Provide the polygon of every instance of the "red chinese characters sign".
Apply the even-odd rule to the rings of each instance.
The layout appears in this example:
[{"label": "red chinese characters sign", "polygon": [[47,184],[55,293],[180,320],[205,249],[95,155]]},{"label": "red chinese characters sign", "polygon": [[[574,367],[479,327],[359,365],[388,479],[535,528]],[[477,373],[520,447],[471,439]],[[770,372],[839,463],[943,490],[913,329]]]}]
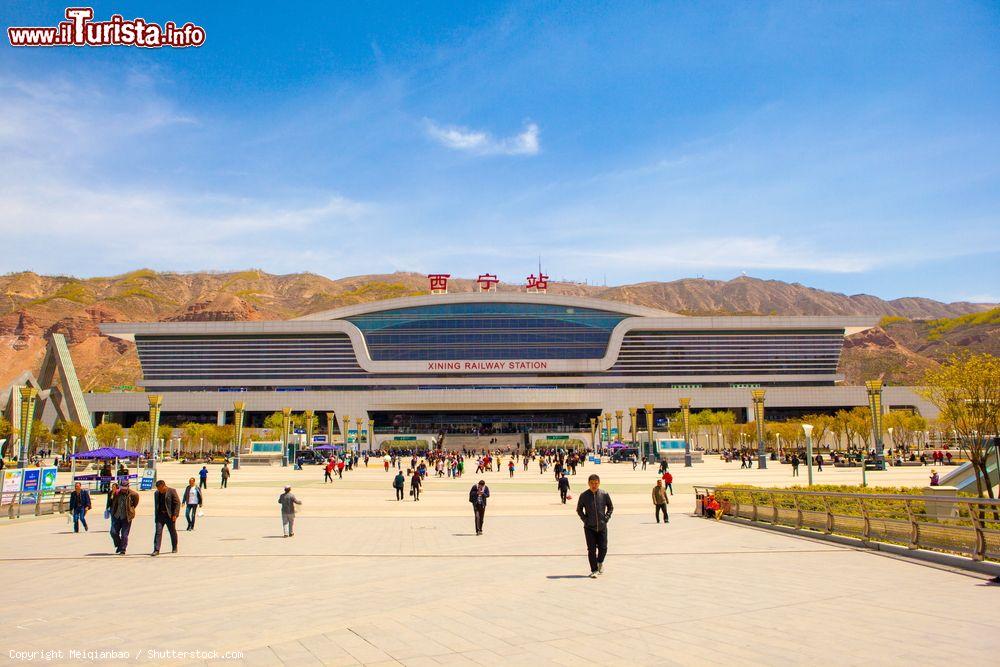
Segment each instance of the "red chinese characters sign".
[{"label": "red chinese characters sign", "polygon": [[481,292],[494,291],[496,290],[496,285],[500,282],[495,274],[480,274],[476,281],[479,286]]},{"label": "red chinese characters sign", "polygon": [[533,274],[528,276],[526,286],[529,291],[538,291],[543,292],[547,290],[549,276],[541,273],[537,277]]},{"label": "red chinese characters sign", "polygon": [[450,278],[450,274],[429,274],[428,277],[430,285],[430,289],[431,293],[446,293],[448,280]]}]

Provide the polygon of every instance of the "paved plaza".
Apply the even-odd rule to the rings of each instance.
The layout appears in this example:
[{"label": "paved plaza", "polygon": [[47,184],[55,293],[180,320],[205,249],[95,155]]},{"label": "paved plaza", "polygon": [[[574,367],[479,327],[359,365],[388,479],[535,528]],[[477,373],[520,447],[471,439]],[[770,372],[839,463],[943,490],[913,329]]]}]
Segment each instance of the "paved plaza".
[{"label": "paved plaza", "polygon": [[[213,466],[205,509],[195,532],[180,531],[180,553],[151,558],[151,496],[144,492],[127,557],[114,556],[97,496],[89,533],[74,534],[63,516],[0,522],[0,557],[5,602],[0,612],[0,660],[13,664],[35,651],[63,651],[46,664],[78,664],[69,651],[117,651],[128,656],[98,661],[107,664],[389,664],[396,665],[767,664],[985,664],[994,662],[1000,643],[1000,619],[995,614],[998,590],[982,577],[814,540],[694,517],[691,484],[727,481],[765,484],[791,481],[786,466],[754,472],[711,459],[693,469],[673,468],[677,481],[669,526],[655,524],[649,494],[656,470],[632,471],[631,465],[587,465],[572,481],[574,495],[585,487],[585,474],[599,472],[615,501],[606,574],[589,580],[582,531],[571,505],[561,505],[551,476],[518,470],[512,481],[505,471],[486,474],[492,493],[483,537],[475,536],[466,492],[478,476],[428,481],[420,503],[394,501],[388,474],[373,465],[324,486],[320,467],[302,469],[247,467],[234,473],[229,489],[218,490],[218,466]],[[276,498],[286,480],[303,503],[294,538],[282,538]],[[908,468],[876,474],[872,484],[922,484],[927,470]],[[200,466],[165,464],[160,474],[179,490]],[[823,482],[848,483],[858,471],[827,469]],[[239,659],[205,658],[236,650]]]}]

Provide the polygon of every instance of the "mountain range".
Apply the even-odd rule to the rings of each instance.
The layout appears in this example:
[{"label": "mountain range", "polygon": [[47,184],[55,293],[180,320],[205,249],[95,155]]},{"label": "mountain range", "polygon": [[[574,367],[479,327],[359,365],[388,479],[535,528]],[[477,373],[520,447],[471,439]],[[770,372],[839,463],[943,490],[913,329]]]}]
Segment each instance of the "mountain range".
[{"label": "mountain range", "polygon": [[[133,344],[101,336],[98,323],[121,321],[180,321],[285,319],[346,305],[428,293],[428,280],[422,273],[402,272],[330,279],[310,272],[276,276],[263,271],[172,273],[144,269],[112,277],[78,278],[21,272],[0,276],[4,300],[0,313],[0,384],[5,385],[26,369],[37,372],[45,346],[44,335],[55,332],[65,334],[84,389],[97,390],[136,385],[142,376]],[[880,326],[847,339],[841,365],[849,383],[880,375],[890,382],[912,383],[952,351],[964,348],[1000,354],[1000,311],[995,305],[964,302],[946,303],[914,296],[886,301],[870,295],[843,295],[798,284],[743,276],[727,281],[688,279],[607,287],[567,282],[549,282],[549,292],[613,300],[690,315],[721,314],[802,315],[867,315],[883,319]],[[449,292],[473,291],[477,285],[473,279],[452,278],[449,282]],[[500,283],[499,291],[520,291],[523,286]]]}]

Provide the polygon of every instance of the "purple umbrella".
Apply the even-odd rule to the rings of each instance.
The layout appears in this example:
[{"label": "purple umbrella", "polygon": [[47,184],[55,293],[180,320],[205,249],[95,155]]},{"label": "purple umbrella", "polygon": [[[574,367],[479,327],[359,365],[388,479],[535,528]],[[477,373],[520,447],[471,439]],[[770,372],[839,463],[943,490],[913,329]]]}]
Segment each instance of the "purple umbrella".
[{"label": "purple umbrella", "polygon": [[119,459],[138,458],[142,454],[134,451],[110,447],[103,447],[98,449],[72,454],[70,458],[89,459]]}]

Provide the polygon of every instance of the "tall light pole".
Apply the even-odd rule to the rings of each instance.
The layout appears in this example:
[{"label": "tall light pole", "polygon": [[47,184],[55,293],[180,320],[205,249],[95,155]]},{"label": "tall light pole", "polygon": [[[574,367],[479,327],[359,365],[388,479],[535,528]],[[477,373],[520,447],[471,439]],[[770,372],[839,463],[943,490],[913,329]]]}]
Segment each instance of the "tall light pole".
[{"label": "tall light pole", "polygon": [[692,459],[690,449],[690,434],[689,427],[691,398],[680,398],[679,403],[682,414],[682,422],[685,444],[684,467],[692,467]]},{"label": "tall light pole", "polygon": [[27,467],[28,452],[30,445],[30,439],[34,415],[35,403],[37,396],[37,390],[29,385],[20,388],[19,392],[21,397],[20,424],[20,442],[18,466],[22,468]]},{"label": "tall light pole", "polygon": [[311,410],[304,411],[306,431],[306,444],[310,449],[313,445],[313,430],[315,417],[315,413]]},{"label": "tall light pole", "polygon": [[870,380],[865,383],[867,391],[872,424],[872,433],[875,441],[876,463],[876,469],[881,470],[885,470],[884,457],[884,444],[882,436],[882,398],[883,382],[880,380]]},{"label": "tall light pole", "polygon": [[235,454],[233,464],[233,469],[237,471],[240,467],[240,458],[242,447],[242,438],[245,410],[245,402],[241,401],[234,401],[234,424]]},{"label": "tall light pole", "polygon": [[336,423],[336,416],[335,412],[331,411],[326,413],[327,421],[327,445],[333,446],[333,437],[334,427]]},{"label": "tall light pole", "polygon": [[808,486],[813,486],[813,446],[811,434],[814,427],[810,424],[803,423],[802,427],[805,434],[806,442],[807,472]]},{"label": "tall light pole", "polygon": [[289,427],[291,419],[291,407],[286,407],[282,409],[282,466],[287,468],[288,462],[288,453]]},{"label": "tall light pole", "polygon": [[765,390],[761,389],[751,390],[756,427],[756,432],[758,443],[758,465],[759,469],[766,469],[767,465],[767,458],[765,446],[764,431],[764,410]]},{"label": "tall light pole", "polygon": [[[646,423],[648,434],[648,441],[647,445],[649,454],[651,456],[658,453],[654,443],[654,404],[646,404],[644,407],[646,418]],[[667,467],[669,467],[669,460],[665,455],[664,460]]]},{"label": "tall light pole", "polygon": [[162,405],[163,397],[160,395],[151,395],[148,396],[149,412],[149,420],[151,432],[152,465],[146,465],[156,470],[156,444],[159,434],[158,432]]}]

